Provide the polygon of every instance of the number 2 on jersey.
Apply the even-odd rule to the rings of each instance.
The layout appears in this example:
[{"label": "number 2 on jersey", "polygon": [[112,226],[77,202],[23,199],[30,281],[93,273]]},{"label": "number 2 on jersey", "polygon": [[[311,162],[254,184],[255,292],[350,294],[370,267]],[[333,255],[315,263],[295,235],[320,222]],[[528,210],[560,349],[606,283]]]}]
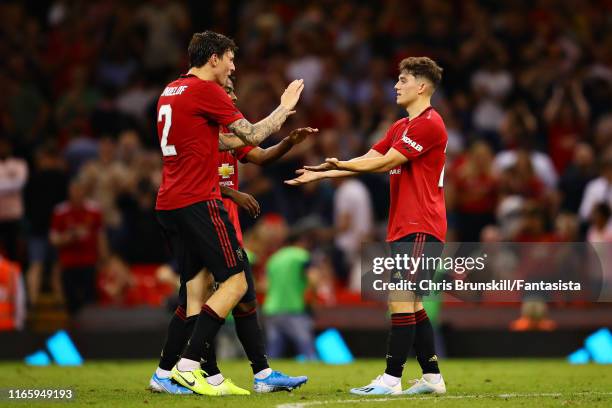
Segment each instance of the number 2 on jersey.
[{"label": "number 2 on jersey", "polygon": [[177,155],[176,149],[174,145],[168,145],[168,137],[169,133],[172,123],[172,110],[171,105],[165,104],[160,107],[158,115],[158,123],[165,119],[162,134],[161,144],[161,148],[163,156],[173,156]]}]

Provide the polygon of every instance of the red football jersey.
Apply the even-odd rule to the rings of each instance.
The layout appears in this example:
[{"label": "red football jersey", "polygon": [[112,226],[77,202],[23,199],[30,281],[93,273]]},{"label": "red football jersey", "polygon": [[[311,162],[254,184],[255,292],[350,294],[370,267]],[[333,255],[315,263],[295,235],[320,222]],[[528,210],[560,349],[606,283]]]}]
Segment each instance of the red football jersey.
[{"label": "red football jersey", "polygon": [[390,206],[387,237],[387,241],[391,242],[417,232],[429,234],[445,242],[447,224],[443,185],[446,146],[448,138],[444,123],[440,115],[430,106],[414,119],[403,118],[394,123],[383,138],[375,144],[372,148],[382,154],[386,154],[390,148],[394,148],[410,160],[399,167],[390,170]]},{"label": "red football jersey", "polygon": [[[219,185],[238,190],[239,183],[238,178],[238,160],[245,162],[246,155],[252,150],[254,149],[254,146],[246,146],[230,151],[220,152],[218,164]],[[243,241],[242,233],[239,220],[238,207],[236,203],[230,199],[223,197],[223,205],[228,212],[229,218],[235,228],[238,241],[242,247]]]},{"label": "red football jersey", "polygon": [[64,268],[83,267],[87,267],[94,266],[98,260],[98,235],[102,228],[102,216],[98,207],[93,203],[87,202],[81,207],[74,207],[67,201],[56,206],[53,212],[51,223],[51,232],[63,233],[67,231],[73,231],[80,235],[76,240],[59,248],[58,252],[60,263]]},{"label": "red football jersey", "polygon": [[221,198],[218,185],[217,166],[219,157],[218,144],[219,127],[228,125],[244,117],[242,113],[236,108],[223,88],[213,81],[204,81],[192,75],[184,75],[166,86],[159,99],[157,110],[157,121],[158,135],[163,157],[162,181],[158,192],[156,209],[167,210],[184,207],[202,201]]}]

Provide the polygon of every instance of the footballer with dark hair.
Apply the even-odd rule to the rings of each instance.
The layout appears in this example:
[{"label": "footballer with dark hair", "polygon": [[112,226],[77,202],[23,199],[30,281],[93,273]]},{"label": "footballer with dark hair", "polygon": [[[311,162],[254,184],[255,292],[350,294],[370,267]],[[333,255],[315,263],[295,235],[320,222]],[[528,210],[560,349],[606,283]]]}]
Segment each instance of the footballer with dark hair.
[{"label": "footballer with dark hair", "polygon": [[[182,348],[186,340],[171,334],[179,332],[186,333],[185,324],[187,317],[197,316],[192,332],[179,361],[174,366],[176,355],[162,355],[158,369],[152,380],[152,386],[168,387],[177,393],[183,392],[180,385],[196,393],[208,395],[249,394],[247,390],[237,387],[228,378],[216,385],[209,383],[200,367],[200,361],[214,339],[225,318],[247,292],[243,251],[237,238],[235,229],[221,200],[217,167],[220,147],[227,149],[247,145],[257,145],[272,133],[278,131],[297,103],[303,88],[303,80],[293,81],[283,93],[278,107],[268,117],[252,125],[234,105],[223,88],[228,78],[234,71],[234,53],[237,48],[233,40],[221,34],[208,31],[194,34],[188,47],[189,72],[166,86],[159,98],[157,108],[157,127],[163,162],[162,179],[156,202],[156,215],[178,264],[179,275],[186,292],[185,303],[179,306],[169,325],[167,342],[163,350],[168,349],[168,342],[173,342],[170,348]],[[219,287],[209,299],[203,302],[204,282],[206,273],[211,273]],[[220,126],[226,126],[232,134],[220,134]]]},{"label": "footballer with dark hair", "polygon": [[[390,202],[387,241],[412,251],[413,256],[420,256],[424,251],[428,257],[440,256],[447,228],[443,185],[446,147],[448,138],[444,122],[438,113],[431,105],[431,97],[442,78],[442,69],[428,57],[410,57],[401,61],[399,68],[400,73],[395,88],[397,95],[396,103],[406,109],[408,116],[395,122],[381,139],[364,155],[348,161],[341,161],[336,158],[328,158],[323,164],[298,170],[299,177],[285,182],[291,185],[298,185],[326,178],[343,177],[369,172],[390,172]],[[404,298],[390,297],[388,302],[391,315],[391,325],[388,340],[385,372],[366,386],[352,389],[351,393],[361,395],[446,393],[445,384],[440,372],[434,346],[434,338],[432,326],[423,307],[422,297],[428,293],[418,290],[404,294]],[[404,364],[413,346],[424,375],[406,390],[402,392],[401,379]],[[418,275],[425,280],[432,271],[418,270]],[[393,274],[392,279],[405,279],[403,270]]]},{"label": "footballer with dark hair", "polygon": [[[309,378],[305,376],[289,376],[270,368],[266,354],[263,330],[259,324],[255,286],[254,280],[246,252],[243,251],[245,276],[247,280],[248,287],[244,296],[232,311],[237,336],[250,362],[254,378],[253,388],[255,392],[262,393],[282,391],[291,391],[305,384]],[[307,127],[292,130],[282,141],[265,149],[255,146],[244,146],[220,152],[218,164],[219,183],[223,204],[235,229],[237,238],[241,246],[243,245],[242,232],[239,219],[238,207],[243,207],[252,217],[257,217],[260,212],[259,204],[254,197],[238,190],[238,161],[245,163],[249,162],[262,166],[276,161],[297,145],[304,141],[307,136],[315,133],[319,130]],[[197,315],[187,317],[182,306],[187,303],[184,282],[179,291],[178,328],[169,332],[163,351],[160,366],[171,367],[177,362],[186,342],[191,334]],[[225,379],[218,366],[213,343],[202,357],[201,367],[208,383],[215,386],[223,383]],[[172,381],[160,379],[156,372],[151,379],[150,389],[154,391],[177,394],[185,392],[186,388],[172,383]],[[238,99],[234,90],[234,78],[227,79],[224,89],[234,104]],[[203,285],[207,288],[202,299],[204,303],[214,292],[214,282],[208,274],[208,281],[201,279]]]}]

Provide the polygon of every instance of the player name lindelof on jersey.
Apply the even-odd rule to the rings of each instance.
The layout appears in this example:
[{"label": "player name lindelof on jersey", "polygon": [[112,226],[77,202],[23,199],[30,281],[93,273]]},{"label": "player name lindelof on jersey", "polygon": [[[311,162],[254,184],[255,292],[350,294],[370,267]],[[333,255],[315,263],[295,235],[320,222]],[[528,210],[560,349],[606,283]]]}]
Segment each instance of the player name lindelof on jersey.
[{"label": "player name lindelof on jersey", "polygon": [[164,89],[164,90],[161,95],[162,96],[171,96],[180,95],[189,87],[187,86],[175,86],[173,87],[169,86]]},{"label": "player name lindelof on jersey", "polygon": [[393,282],[386,282],[382,279],[372,281],[372,289],[375,291],[413,291],[418,289],[426,291],[460,291],[511,292],[575,292],[583,290],[580,282],[558,280],[553,282],[549,281],[528,281],[521,279],[514,280],[510,279],[500,280],[493,280],[485,282],[472,282],[460,280],[444,280],[436,282],[432,280],[422,280],[417,282],[405,279]]}]

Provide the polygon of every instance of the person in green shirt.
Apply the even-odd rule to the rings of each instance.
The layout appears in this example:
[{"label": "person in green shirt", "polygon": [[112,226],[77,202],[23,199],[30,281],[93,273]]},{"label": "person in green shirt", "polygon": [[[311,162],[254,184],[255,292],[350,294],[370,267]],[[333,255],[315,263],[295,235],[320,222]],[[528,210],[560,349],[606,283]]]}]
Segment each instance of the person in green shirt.
[{"label": "person in green shirt", "polygon": [[290,234],[288,245],[280,249],[271,256],[266,265],[267,291],[263,308],[266,324],[268,354],[272,358],[282,357],[287,343],[291,342],[298,353],[310,360],[317,358],[314,346],[314,325],[305,300],[305,294],[309,287],[316,285],[318,272],[316,267],[311,265],[310,247],[313,241],[313,234],[319,223],[313,219],[305,219],[297,224]]}]

